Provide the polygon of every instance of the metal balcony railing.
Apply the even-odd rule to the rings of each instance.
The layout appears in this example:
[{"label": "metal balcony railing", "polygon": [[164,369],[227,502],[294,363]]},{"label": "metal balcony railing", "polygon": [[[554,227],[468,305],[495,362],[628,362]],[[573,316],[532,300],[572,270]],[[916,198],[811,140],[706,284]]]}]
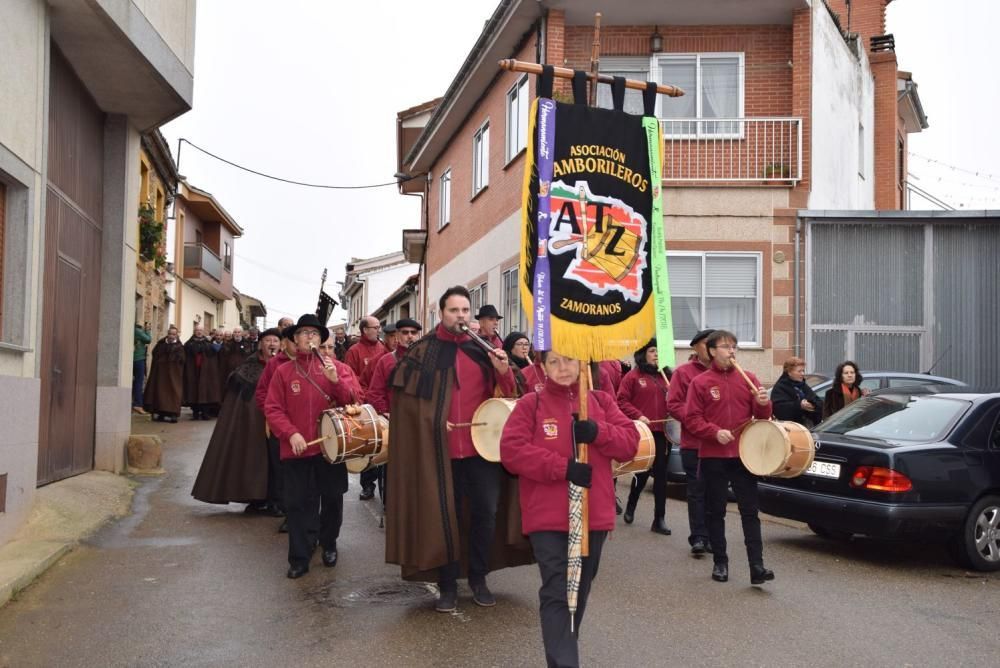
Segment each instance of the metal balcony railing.
[{"label": "metal balcony railing", "polygon": [[665,145],[663,175],[664,181],[797,182],[802,178],[802,118],[770,118],[661,119]]},{"label": "metal balcony railing", "polygon": [[222,262],[218,255],[203,244],[197,243],[185,243],[184,248],[184,268],[198,268],[211,276],[216,280],[221,282],[222,278]]}]

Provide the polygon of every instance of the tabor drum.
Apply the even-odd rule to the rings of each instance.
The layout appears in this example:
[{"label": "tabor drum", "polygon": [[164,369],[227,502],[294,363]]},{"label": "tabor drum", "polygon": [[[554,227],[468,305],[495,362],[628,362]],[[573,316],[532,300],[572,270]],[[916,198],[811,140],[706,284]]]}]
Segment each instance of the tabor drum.
[{"label": "tabor drum", "polygon": [[641,473],[650,469],[655,459],[655,445],[652,432],[647,425],[636,419],[634,423],[640,437],[637,452],[633,459],[627,462],[612,461],[612,477],[617,477],[628,474]]},{"label": "tabor drum", "polygon": [[681,426],[679,421],[669,417],[664,424],[664,433],[667,441],[676,446],[680,446],[681,436]]},{"label": "tabor drum", "polygon": [[739,457],[746,468],[755,475],[782,478],[798,477],[810,467],[814,459],[815,447],[814,439],[808,429],[797,423],[788,421],[767,421],[763,420],[754,422],[744,429],[740,437],[739,446]]},{"label": "tabor drum", "polygon": [[[365,459],[373,457],[388,449],[388,422],[370,405],[364,404],[360,406],[341,407],[325,410],[319,417],[318,431],[323,439],[321,443],[322,454],[331,463],[342,463],[358,459]],[[357,462],[352,468],[358,467]]]},{"label": "tabor drum", "polygon": [[500,462],[500,441],[504,426],[516,403],[516,399],[492,398],[482,403],[476,410],[473,416],[471,428],[471,436],[475,449],[482,458],[491,462]]},{"label": "tabor drum", "polygon": [[345,463],[348,472],[358,474],[375,468],[382,465],[386,464],[389,458],[389,424],[388,419],[383,416],[379,416],[379,422],[383,440],[380,449],[376,454],[347,460]]}]

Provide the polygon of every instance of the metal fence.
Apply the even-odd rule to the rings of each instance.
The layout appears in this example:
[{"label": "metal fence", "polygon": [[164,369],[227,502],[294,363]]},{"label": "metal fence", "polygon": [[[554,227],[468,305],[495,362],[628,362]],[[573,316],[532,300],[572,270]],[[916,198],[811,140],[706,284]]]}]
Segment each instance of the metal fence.
[{"label": "metal fence", "polygon": [[800,118],[764,118],[662,119],[661,123],[665,144],[663,178],[667,181],[711,181],[798,182],[802,177],[802,123]]}]

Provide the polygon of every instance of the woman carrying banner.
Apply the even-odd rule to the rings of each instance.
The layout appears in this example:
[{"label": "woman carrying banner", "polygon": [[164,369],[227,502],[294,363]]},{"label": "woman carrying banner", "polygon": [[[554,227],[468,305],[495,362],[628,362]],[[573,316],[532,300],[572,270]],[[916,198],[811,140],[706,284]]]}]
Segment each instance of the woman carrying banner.
[{"label": "woman carrying banner", "polygon": [[618,395],[618,404],[624,414],[632,419],[644,422],[652,430],[655,447],[655,459],[651,470],[636,474],[632,479],[631,487],[623,518],[628,525],[633,522],[636,505],[651,474],[654,478],[654,512],[651,531],[668,537],[672,533],[665,523],[665,508],[667,492],[667,461],[671,447],[664,432],[667,415],[668,379],[671,373],[669,368],[661,375],[658,363],[657,347],[655,337],[633,354],[636,365],[622,380]]},{"label": "woman carrying banner", "polygon": [[[637,450],[638,434],[632,422],[621,412],[611,395],[601,391],[592,391],[588,396],[588,419],[578,421],[573,417],[580,406],[578,383],[580,375],[580,361],[552,352],[541,352],[541,358],[547,377],[542,392],[529,394],[518,401],[504,428],[500,444],[501,462],[508,471],[519,476],[522,528],[528,537],[541,574],[542,585],[539,591],[541,624],[548,666],[579,666],[577,640],[592,581],[597,573],[603,544],[616,523],[611,462],[632,460]],[[576,612],[571,622],[567,592],[569,482],[589,489],[589,556],[584,557],[579,587]],[[589,463],[581,463],[575,460],[575,443],[589,443]]]}]

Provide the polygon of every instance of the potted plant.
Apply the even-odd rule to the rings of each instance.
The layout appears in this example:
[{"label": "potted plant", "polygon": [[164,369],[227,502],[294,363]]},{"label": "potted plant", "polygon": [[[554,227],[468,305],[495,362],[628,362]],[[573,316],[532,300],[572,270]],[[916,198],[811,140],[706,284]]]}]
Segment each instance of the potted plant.
[{"label": "potted plant", "polygon": [[779,178],[786,179],[790,178],[790,167],[783,163],[770,163],[764,167],[764,177],[769,179],[774,178]]},{"label": "potted plant", "polygon": [[160,269],[166,264],[166,257],[164,251],[164,223],[155,219],[155,209],[148,204],[142,204],[139,209],[139,255],[144,261],[153,262],[156,269]]}]

